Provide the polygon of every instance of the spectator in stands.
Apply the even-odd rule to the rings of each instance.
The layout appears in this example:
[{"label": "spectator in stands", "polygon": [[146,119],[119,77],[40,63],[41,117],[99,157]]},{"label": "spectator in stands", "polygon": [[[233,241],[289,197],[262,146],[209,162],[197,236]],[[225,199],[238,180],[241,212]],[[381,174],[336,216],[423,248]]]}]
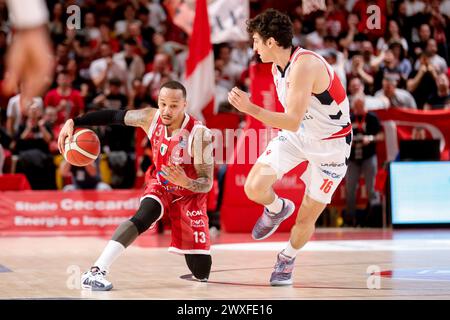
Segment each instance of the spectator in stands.
[{"label": "spectator in stands", "polygon": [[389,101],[389,108],[397,108],[395,107],[410,108],[417,109],[416,103],[412,95],[408,91],[401,89],[397,87],[398,84],[397,79],[389,76],[386,76],[383,81],[382,89],[375,93],[375,97],[386,97]]},{"label": "spectator in stands", "polygon": [[134,23],[132,22],[137,22],[139,21],[135,19],[136,13],[134,6],[130,3],[125,6],[124,11],[124,20],[120,20],[115,23],[115,32],[118,37],[126,34],[129,24]]},{"label": "spectator in stands", "polygon": [[132,39],[135,41],[136,45],[135,50],[134,48],[134,53],[140,56],[140,57],[146,55],[148,52],[150,46],[149,42],[151,38],[147,40],[142,36],[141,23],[139,22],[133,22],[128,25],[128,27],[125,40],[126,39]]},{"label": "spectator in stands", "polygon": [[363,81],[365,86],[370,87],[374,86],[374,78],[372,74],[371,73],[371,69],[364,62],[363,56],[362,56],[358,54],[353,56],[351,60],[350,70],[346,78],[351,79],[355,77],[359,78]]},{"label": "spectator in stands", "polygon": [[50,152],[49,145],[53,139],[52,129],[48,125],[43,117],[43,109],[41,105],[33,103],[28,109],[26,122],[20,126],[15,138],[16,142],[14,153],[19,156],[17,171],[24,173],[27,177],[33,189],[55,189],[55,170],[52,156]]},{"label": "spectator in stands", "polygon": [[85,105],[84,100],[79,90],[74,89],[72,86],[72,78],[65,69],[57,74],[57,87],[49,91],[46,95],[44,101],[45,107],[52,106],[56,108],[57,112],[57,118],[56,125],[63,124],[67,119],[76,117],[84,112]]},{"label": "spectator in stands", "polygon": [[101,23],[99,27],[100,35],[100,42],[98,43],[98,47],[100,47],[101,43],[108,43],[113,53],[116,53],[120,51],[120,43],[116,37],[113,34],[109,25],[105,23]]},{"label": "spectator in stands", "polygon": [[153,100],[147,92],[145,87],[143,85],[141,79],[135,79],[132,84],[132,87],[128,95],[128,105],[130,109],[139,109],[147,107],[157,107],[157,102]]},{"label": "spectator in stands", "polygon": [[435,94],[431,94],[424,105],[424,109],[428,110],[445,109],[450,109],[450,95],[449,80],[446,74],[443,73],[438,76],[437,81],[437,91]]},{"label": "spectator in stands", "polygon": [[387,50],[392,43],[400,43],[404,50],[408,52],[408,44],[407,40],[403,37],[402,36],[398,24],[395,20],[389,20],[388,25],[388,29],[387,29],[384,37],[379,38],[377,42],[377,46],[376,46],[379,51],[382,51]]},{"label": "spectator in stands", "polygon": [[49,145],[49,149],[52,154],[58,154],[59,152],[57,142],[57,137],[58,137],[61,127],[62,126],[57,124],[57,112],[56,108],[49,106],[45,108],[43,119],[46,127],[52,130],[52,134],[53,138],[50,142]]},{"label": "spectator in stands", "polygon": [[403,81],[407,80],[412,70],[412,66],[410,61],[406,56],[407,51],[404,48],[401,44],[397,42],[394,42],[389,45],[389,49],[393,51],[391,52],[393,53],[396,60],[399,61],[399,67]]},{"label": "spectator in stands", "polygon": [[177,77],[182,76],[182,72],[180,72],[180,68],[184,70],[184,65],[186,61],[186,56],[183,61],[176,58],[181,53],[185,51],[187,52],[187,48],[186,46],[175,41],[167,41],[162,33],[156,32],[153,36],[153,44],[155,48],[156,48],[158,52],[167,54],[169,56],[172,67]]},{"label": "spectator in stands", "polygon": [[168,78],[174,78],[171,69],[170,61],[168,55],[164,53],[157,53],[155,57],[153,64],[153,70],[145,74],[142,81],[143,85],[147,88],[147,90],[154,101],[157,101],[157,97],[159,92],[159,89],[162,84],[163,79]]},{"label": "spectator in stands", "polygon": [[419,26],[417,39],[411,39],[412,41],[412,45],[410,50],[410,56],[414,58],[415,60],[419,58],[424,51],[427,45],[428,40],[432,39],[431,38],[431,29],[429,24],[424,23]]},{"label": "spectator in stands", "polygon": [[115,109],[113,110],[127,109],[128,103],[128,97],[121,92],[122,82],[118,78],[114,78],[108,81],[108,89],[107,89],[93,100],[93,104],[92,108],[97,109]]},{"label": "spectator in stands", "polygon": [[400,61],[396,57],[391,49],[388,49],[381,54],[383,60],[378,67],[375,63],[374,67],[377,71],[374,78],[374,90],[376,91],[381,89],[383,79],[388,76],[391,78],[396,80],[399,88],[405,88],[406,80],[403,76],[402,71],[400,67]]},{"label": "spectator in stands", "polygon": [[445,17],[440,10],[440,7],[439,7],[441,0],[432,0],[430,5],[431,11],[430,25],[433,31],[432,37],[436,42],[437,47],[437,51],[440,56],[444,58],[447,62],[449,58],[449,51],[447,39],[448,35],[448,29],[449,17]]},{"label": "spectator in stands", "polygon": [[296,17],[292,19],[293,27],[293,36],[294,34],[293,41],[293,45],[296,47],[300,46],[301,47],[306,47],[306,36],[303,32],[303,24],[300,18]]},{"label": "spectator in stands", "polygon": [[313,51],[323,49],[324,47],[324,37],[328,34],[327,29],[326,20],[325,16],[317,16],[315,19],[315,27],[313,32],[309,33],[306,37],[306,48]]},{"label": "spectator in stands", "polygon": [[254,53],[252,49],[249,45],[248,41],[236,41],[232,49],[230,58],[232,62],[241,66],[243,71],[244,70],[245,70],[249,65],[253,57]]},{"label": "spectator in stands", "polygon": [[389,101],[385,96],[376,97],[369,95],[365,94],[364,84],[360,78],[356,77],[350,80],[348,92],[348,97],[351,104],[353,99],[358,96],[363,96],[365,103],[365,108],[369,111],[380,109],[385,109],[389,108]]},{"label": "spectator in stands", "polygon": [[95,16],[93,12],[88,12],[85,14],[84,21],[84,26],[82,30],[84,32],[86,40],[93,46],[95,46],[99,44],[101,40],[101,33],[99,29],[96,24],[96,20]]},{"label": "spectator in stands", "polygon": [[156,31],[155,30],[151,25],[150,20],[150,10],[146,7],[141,5],[138,10],[137,13],[137,17],[140,23],[142,37],[145,39],[152,39],[153,36]]},{"label": "spectator in stands", "polygon": [[[426,44],[425,51],[424,51],[428,59],[428,63],[432,65],[438,74],[447,72],[448,67],[446,62],[445,59],[437,54],[438,50],[437,44],[435,39],[429,39]],[[415,69],[418,70],[420,67],[420,61],[417,61],[415,65]]]},{"label": "spectator in stands", "polygon": [[63,191],[85,190],[89,190],[108,191],[113,189],[109,185],[101,181],[99,165],[99,159],[90,164],[86,166],[82,167],[74,166],[64,160],[61,163],[59,167],[60,172],[63,177],[72,177],[72,184],[64,185]]},{"label": "spectator in stands", "polygon": [[114,62],[118,64],[120,68],[125,70],[127,75],[127,80],[126,84],[128,90],[129,88],[130,90],[132,81],[137,78],[141,78],[144,74],[145,70],[145,66],[143,60],[140,55],[136,54],[137,46],[136,40],[132,38],[129,38],[124,41],[124,50],[114,55],[113,58]]},{"label": "spectator in stands", "polygon": [[[103,42],[100,46],[100,50],[101,58],[93,61],[90,65],[89,69],[90,77],[98,91],[102,92],[106,87],[107,81],[113,78],[117,78],[121,80],[125,84],[127,80],[127,76],[126,69],[121,65],[114,61],[112,57],[112,52],[109,43]],[[125,91],[125,88],[122,89]]]},{"label": "spectator in stands", "polygon": [[149,14],[149,26],[153,28],[156,31],[161,32],[165,32],[166,30],[165,23],[167,19],[167,16],[162,6],[158,1],[146,0],[139,0],[139,3],[140,7],[144,7],[148,10]]},{"label": "spectator in stands", "polygon": [[231,59],[232,55],[232,47],[227,43],[221,43],[217,48],[217,59],[223,60],[222,76],[230,81],[234,86],[240,77],[245,68],[244,66],[235,62]]},{"label": "spectator in stands", "polygon": [[62,71],[65,67],[70,59],[69,54],[70,52],[69,47],[67,43],[58,43],[56,47],[55,54],[55,63],[56,67],[55,68],[56,72]]},{"label": "spectator in stands", "polygon": [[65,26],[64,17],[63,4],[59,2],[56,2],[53,7],[53,11],[52,9],[51,14],[49,25],[49,31],[51,38],[55,43],[59,43],[63,41],[64,39],[64,30]]},{"label": "spectator in stands", "polygon": [[353,132],[353,141],[346,179],[347,203],[346,215],[344,219],[345,224],[352,226],[356,226],[357,222],[356,211],[356,194],[359,183],[360,175],[364,176],[369,201],[369,205],[379,202],[379,197],[375,190],[375,179],[378,167],[376,149],[376,142],[384,140],[381,124],[376,115],[366,110],[364,96],[357,96],[352,100],[351,117]]},{"label": "spectator in stands", "polygon": [[367,37],[363,34],[359,32],[358,27],[360,20],[359,16],[353,13],[350,13],[347,18],[348,30],[343,31],[339,37],[340,39],[339,43],[341,47],[348,51],[349,57],[356,53],[360,53],[362,41],[367,40]]},{"label": "spectator in stands", "polygon": [[9,99],[6,112],[7,116],[7,120],[6,125],[7,131],[10,136],[13,137],[18,133],[19,127],[23,122],[27,114],[27,110],[32,103],[38,106],[43,107],[43,102],[40,97],[36,97],[31,101],[22,101],[20,93],[16,95]]},{"label": "spectator in stands", "polygon": [[436,81],[438,74],[433,64],[430,63],[428,55],[425,52],[421,54],[419,61],[419,66],[418,70],[413,70],[411,73],[407,82],[407,87],[408,91],[412,93],[417,103],[419,109],[423,109],[424,104],[430,95],[435,95],[437,91]]}]

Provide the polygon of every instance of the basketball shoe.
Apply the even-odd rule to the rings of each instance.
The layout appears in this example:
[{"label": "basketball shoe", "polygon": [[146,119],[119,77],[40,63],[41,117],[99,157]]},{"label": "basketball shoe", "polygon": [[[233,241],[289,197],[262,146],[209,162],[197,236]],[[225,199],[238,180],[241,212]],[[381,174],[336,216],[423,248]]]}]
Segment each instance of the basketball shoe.
[{"label": "basketball shoe", "polygon": [[101,269],[95,266],[88,271],[84,273],[81,278],[81,285],[83,289],[89,289],[93,291],[108,291],[112,289],[113,285],[105,278],[107,271]]},{"label": "basketball shoe", "polygon": [[270,281],[271,286],[279,286],[292,285],[293,283],[292,278],[292,274],[294,266],[295,259],[285,255],[281,252],[277,255],[277,262],[274,267],[274,270],[271,276]]},{"label": "basketball shoe", "polygon": [[280,198],[283,202],[283,206],[282,210],[278,213],[271,213],[265,206],[263,213],[257,221],[252,231],[252,235],[253,239],[258,240],[262,240],[267,238],[274,233],[281,223],[285,220],[291,216],[295,209],[295,204],[291,201],[287,199]]}]

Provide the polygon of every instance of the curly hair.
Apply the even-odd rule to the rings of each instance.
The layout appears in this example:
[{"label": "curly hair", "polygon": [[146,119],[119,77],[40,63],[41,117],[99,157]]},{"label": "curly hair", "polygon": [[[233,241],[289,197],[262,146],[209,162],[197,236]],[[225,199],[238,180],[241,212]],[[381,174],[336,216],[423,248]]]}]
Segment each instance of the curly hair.
[{"label": "curly hair", "polygon": [[293,27],[292,23],[290,19],[287,15],[280,12],[274,9],[268,9],[268,10],[247,21],[247,32],[251,35],[258,33],[262,38],[264,42],[268,40],[272,36],[278,44],[280,46],[284,48],[288,48],[292,46],[293,32]]}]

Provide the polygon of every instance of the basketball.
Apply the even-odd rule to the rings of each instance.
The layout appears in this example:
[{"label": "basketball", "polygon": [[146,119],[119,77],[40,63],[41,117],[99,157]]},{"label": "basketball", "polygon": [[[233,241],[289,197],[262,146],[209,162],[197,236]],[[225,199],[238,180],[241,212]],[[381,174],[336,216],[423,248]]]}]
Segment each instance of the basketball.
[{"label": "basketball", "polygon": [[100,152],[100,142],[98,136],[92,130],[83,128],[79,128],[74,131],[71,141],[66,138],[64,150],[64,157],[66,161],[73,165],[78,166],[85,166],[90,164],[96,160]]}]

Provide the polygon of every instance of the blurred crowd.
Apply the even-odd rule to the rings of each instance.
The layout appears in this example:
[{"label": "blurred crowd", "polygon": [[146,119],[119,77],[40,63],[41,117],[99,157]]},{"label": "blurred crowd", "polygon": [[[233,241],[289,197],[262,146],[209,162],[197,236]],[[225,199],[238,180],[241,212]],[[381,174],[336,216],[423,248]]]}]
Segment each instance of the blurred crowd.
[{"label": "blurred crowd", "polygon": [[[182,80],[188,48],[188,36],[174,24],[163,3],[157,0],[84,0],[62,1],[47,0],[50,16],[48,25],[56,57],[54,84],[43,96],[25,102],[20,97],[20,87],[15,97],[0,96],[0,172],[24,172],[35,189],[55,189],[55,157],[58,153],[56,141],[60,126],[68,119],[84,113],[105,108],[122,109],[135,109],[156,106],[158,90],[161,84],[170,79]],[[250,0],[250,16],[254,15],[269,7],[276,8],[289,14],[294,24],[293,44],[321,53],[333,67],[347,90],[352,105],[361,100],[367,110],[386,109],[399,107],[429,110],[450,108],[449,71],[449,38],[450,0],[326,0],[326,11],[318,11],[305,15],[300,0],[274,1]],[[220,112],[234,112],[227,102],[227,93],[234,85],[248,90],[250,81],[248,67],[255,59],[250,42],[228,42],[214,45],[216,93],[215,98],[216,109]],[[103,152],[113,175],[110,183],[113,188],[133,188],[136,173],[145,170],[145,166],[136,165],[136,146],[147,146],[146,141],[136,141],[134,128],[111,126],[96,129],[102,143]],[[11,40],[12,31],[8,19],[8,12],[4,0],[0,0],[0,79],[4,78],[6,49]],[[66,27],[67,17],[66,8],[74,3],[81,7],[81,28],[72,30]],[[60,173],[72,176],[72,183],[80,175],[61,163]],[[99,166],[97,165],[83,173],[99,181]],[[367,7],[374,4],[378,6],[379,16],[372,25],[373,16],[367,11]]]}]

